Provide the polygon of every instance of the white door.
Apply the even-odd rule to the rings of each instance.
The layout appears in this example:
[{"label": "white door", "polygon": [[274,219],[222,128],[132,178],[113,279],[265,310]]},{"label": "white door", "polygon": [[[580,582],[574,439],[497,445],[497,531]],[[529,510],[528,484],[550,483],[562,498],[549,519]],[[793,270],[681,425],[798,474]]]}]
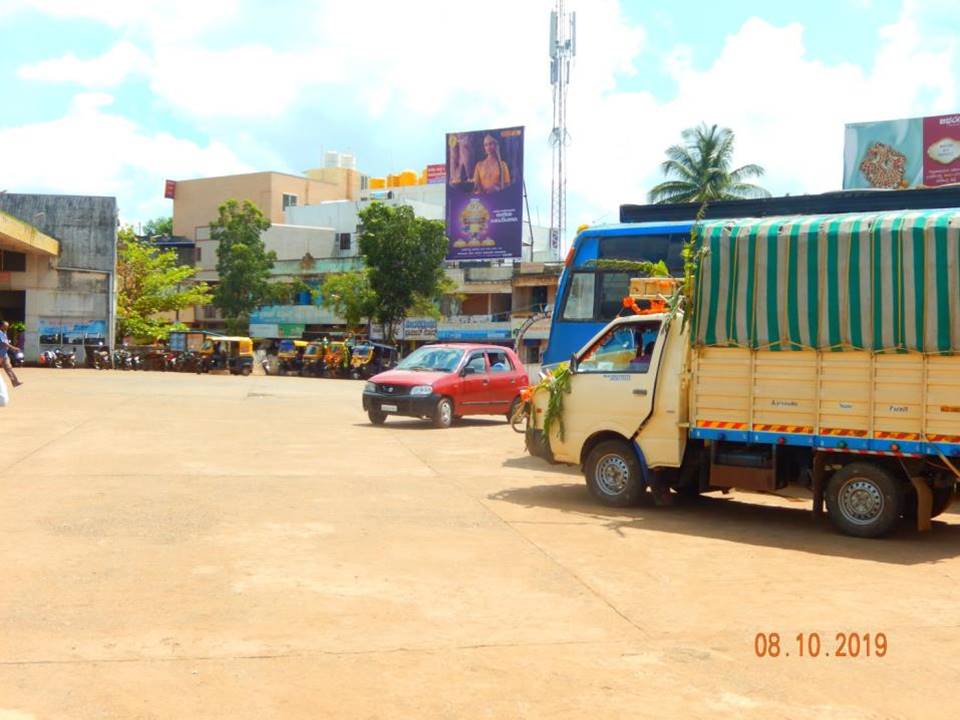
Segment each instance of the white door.
[{"label": "white door", "polygon": [[651,413],[659,358],[663,345],[660,320],[632,318],[612,326],[586,350],[580,353],[576,372],[571,379],[570,393],[563,398],[565,439],[559,440],[557,429],[551,431],[551,446],[558,459],[578,463],[580,450],[587,438],[599,431],[612,430],[630,439]]}]

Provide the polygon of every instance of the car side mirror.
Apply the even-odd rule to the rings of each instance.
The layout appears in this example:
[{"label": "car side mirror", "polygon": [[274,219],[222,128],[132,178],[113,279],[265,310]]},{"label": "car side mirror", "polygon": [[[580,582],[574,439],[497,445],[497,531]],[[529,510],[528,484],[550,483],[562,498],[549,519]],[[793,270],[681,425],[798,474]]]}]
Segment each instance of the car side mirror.
[{"label": "car side mirror", "polygon": [[574,374],[577,372],[578,364],[578,359],[576,353],[572,353],[569,362],[569,368],[571,373]]},{"label": "car side mirror", "polygon": [[463,368],[461,372],[461,376],[464,377],[471,375],[476,374],[476,369],[472,367],[468,366]]}]

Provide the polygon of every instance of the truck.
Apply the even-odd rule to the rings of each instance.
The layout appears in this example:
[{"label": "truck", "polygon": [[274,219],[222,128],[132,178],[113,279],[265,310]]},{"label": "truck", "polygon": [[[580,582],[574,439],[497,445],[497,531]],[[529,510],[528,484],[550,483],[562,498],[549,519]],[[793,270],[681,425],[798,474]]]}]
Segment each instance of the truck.
[{"label": "truck", "polygon": [[632,308],[608,324],[528,395],[527,450],[551,462],[580,465],[590,492],[601,502],[613,506],[632,505],[649,493],[660,503],[712,491],[777,492],[791,484],[809,488],[815,515],[825,512],[836,529],[853,536],[872,538],[888,534],[906,517],[924,531],[948,507],[956,492],[960,441],[960,208],[708,221],[696,226],[690,255],[693,268],[682,293],[672,293],[663,278],[634,278],[624,305]]}]

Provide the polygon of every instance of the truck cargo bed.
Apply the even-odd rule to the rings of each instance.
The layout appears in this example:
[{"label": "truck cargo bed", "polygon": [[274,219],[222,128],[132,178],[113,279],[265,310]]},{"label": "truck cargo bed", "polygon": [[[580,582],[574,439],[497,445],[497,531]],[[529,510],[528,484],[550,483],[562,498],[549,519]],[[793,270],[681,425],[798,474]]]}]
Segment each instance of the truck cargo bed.
[{"label": "truck cargo bed", "polygon": [[903,454],[960,455],[960,356],[907,353],[878,354],[865,351],[776,351],[735,348],[703,347],[694,349],[690,402],[691,436],[695,438],[796,445],[852,451]]}]

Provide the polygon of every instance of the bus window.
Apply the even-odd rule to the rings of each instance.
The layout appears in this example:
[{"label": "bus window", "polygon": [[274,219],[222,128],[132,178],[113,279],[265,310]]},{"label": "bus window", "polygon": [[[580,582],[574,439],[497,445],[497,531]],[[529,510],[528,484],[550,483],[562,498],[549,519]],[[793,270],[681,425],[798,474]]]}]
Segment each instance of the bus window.
[{"label": "bus window", "polygon": [[607,321],[614,319],[623,309],[623,300],[629,293],[630,277],[629,273],[613,272],[607,272],[600,275],[599,305],[596,316],[598,320]]},{"label": "bus window", "polygon": [[596,273],[590,272],[575,272],[571,279],[571,283],[562,314],[563,320],[592,320],[594,316],[595,292]]},{"label": "bus window", "polygon": [[598,255],[599,259],[615,259],[637,261],[664,262],[672,274],[679,275],[683,270],[682,248],[689,236],[682,234],[661,235],[657,234],[611,236],[599,238]]}]

